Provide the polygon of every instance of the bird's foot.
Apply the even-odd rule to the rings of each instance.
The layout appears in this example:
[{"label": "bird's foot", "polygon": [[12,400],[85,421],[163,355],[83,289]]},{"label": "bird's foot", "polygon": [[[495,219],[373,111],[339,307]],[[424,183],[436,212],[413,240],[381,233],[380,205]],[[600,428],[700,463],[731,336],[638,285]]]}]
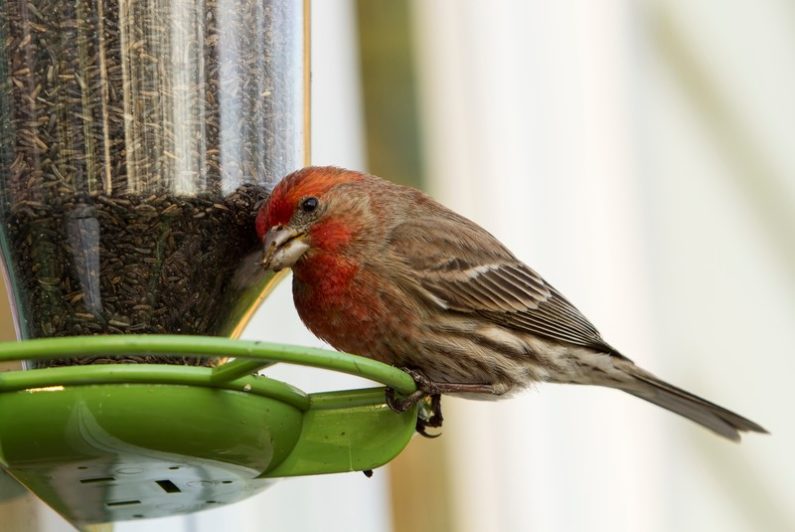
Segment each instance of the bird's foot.
[{"label": "bird's foot", "polygon": [[432,382],[425,374],[418,370],[410,368],[400,368],[412,377],[416,384],[417,390],[404,398],[399,398],[391,388],[386,388],[386,402],[392,410],[400,413],[405,412],[415,405],[423,401],[419,410],[416,429],[422,436],[434,438],[440,435],[427,433],[426,427],[442,427],[443,419],[441,408],[441,393],[456,393],[502,395],[506,390],[493,384]]},{"label": "bird's foot", "polygon": [[417,370],[409,368],[402,368],[400,369],[410,375],[415,382],[417,390],[404,398],[399,398],[393,389],[388,387],[386,389],[386,402],[391,409],[399,413],[405,412],[426,397],[442,393],[437,389],[437,385],[429,380],[424,374]]},{"label": "bird's foot", "polygon": [[410,375],[415,382],[417,390],[404,398],[399,398],[393,389],[388,387],[386,389],[386,402],[391,409],[399,413],[405,412],[428,396],[439,395],[442,391],[437,383],[432,382],[428,377],[418,370],[410,368],[399,368],[403,371]]},{"label": "bird's foot", "polygon": [[394,411],[398,413],[402,413],[407,411],[424,398],[427,394],[420,390],[418,390],[403,398],[398,397],[395,392],[394,389],[387,387],[385,393],[387,405]]},{"label": "bird's foot", "polygon": [[423,403],[417,418],[416,427],[416,431],[423,436],[429,438],[435,438],[441,435],[441,433],[433,434],[426,432],[427,427],[436,428],[441,427],[443,423],[443,417],[441,409],[441,394],[435,394],[425,397],[430,399],[429,405],[427,401]]},{"label": "bird's foot", "polygon": [[431,434],[426,431],[428,427],[437,428],[442,426],[443,420],[441,409],[441,391],[437,385],[431,381],[420,371],[408,368],[401,368],[413,378],[417,386],[417,390],[404,398],[398,398],[392,388],[386,388],[386,402],[392,410],[402,413],[417,404],[423,401],[418,415],[416,427],[417,432],[426,437],[433,438],[437,437],[441,434]]}]

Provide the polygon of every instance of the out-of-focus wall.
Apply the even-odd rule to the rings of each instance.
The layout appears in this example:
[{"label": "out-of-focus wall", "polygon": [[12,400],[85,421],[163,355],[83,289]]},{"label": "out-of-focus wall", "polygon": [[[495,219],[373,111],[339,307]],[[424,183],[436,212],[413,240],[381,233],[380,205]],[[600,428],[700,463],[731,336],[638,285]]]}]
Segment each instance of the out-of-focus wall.
[{"label": "out-of-focus wall", "polygon": [[785,2],[541,1],[417,0],[413,2],[428,185],[438,199],[485,226],[573,301],[598,327],[607,340],[643,366],[673,382],[750,417],[772,430],[773,436],[749,435],[740,446],[727,442],[685,420],[619,392],[594,388],[542,385],[506,402],[482,403],[445,399],[446,421],[441,442],[448,452],[454,531],[695,530],[699,531],[795,530],[795,511],[786,501],[795,490],[794,429],[788,409],[795,399],[791,380],[795,347],[794,202],[795,74],[793,10]]}]

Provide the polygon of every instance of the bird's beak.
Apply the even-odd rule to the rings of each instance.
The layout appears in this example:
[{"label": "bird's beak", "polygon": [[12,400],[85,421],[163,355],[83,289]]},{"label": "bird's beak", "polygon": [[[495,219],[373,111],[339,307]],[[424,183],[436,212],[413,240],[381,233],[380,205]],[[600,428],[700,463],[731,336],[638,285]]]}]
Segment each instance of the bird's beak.
[{"label": "bird's beak", "polygon": [[261,264],[266,270],[278,271],[284,268],[292,267],[310,247],[306,240],[307,234],[288,227],[282,226],[274,226],[266,234],[264,240],[264,252]]}]

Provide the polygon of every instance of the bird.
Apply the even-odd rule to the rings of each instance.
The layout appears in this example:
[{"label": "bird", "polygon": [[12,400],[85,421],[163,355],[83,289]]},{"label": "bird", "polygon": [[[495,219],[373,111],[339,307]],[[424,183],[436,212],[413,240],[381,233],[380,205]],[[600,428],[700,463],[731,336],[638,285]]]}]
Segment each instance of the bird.
[{"label": "bird", "polygon": [[443,206],[423,192],[365,173],[332,166],[311,166],[293,172],[279,181],[256,214],[255,227],[263,246],[261,266],[274,272],[291,267],[293,300],[301,321],[318,337],[340,351],[368,357],[409,371],[419,388],[409,399],[387,395],[389,404],[400,411],[423,398],[432,400],[434,414],[417,428],[441,425],[440,394],[449,394],[476,399],[501,399],[540,382],[604,386],[617,389],[678,414],[730,440],[739,441],[742,432],[767,433],[762,426],[725,408],[668,383],[645,370],[607,343],[588,319],[555,288],[479,225]]}]

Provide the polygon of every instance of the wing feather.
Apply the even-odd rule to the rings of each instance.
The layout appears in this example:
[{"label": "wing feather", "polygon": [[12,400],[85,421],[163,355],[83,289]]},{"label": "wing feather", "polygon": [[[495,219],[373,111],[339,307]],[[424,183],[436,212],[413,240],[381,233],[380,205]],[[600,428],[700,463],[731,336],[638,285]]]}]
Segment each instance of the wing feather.
[{"label": "wing feather", "polygon": [[500,326],[558,341],[618,355],[616,351],[603,340],[594,326],[564,297],[533,270],[518,260],[489,233],[466,219],[451,214],[447,219],[424,219],[420,217],[404,223],[393,229],[389,241],[390,250],[409,267],[417,282],[430,301],[451,311],[478,315]]}]

